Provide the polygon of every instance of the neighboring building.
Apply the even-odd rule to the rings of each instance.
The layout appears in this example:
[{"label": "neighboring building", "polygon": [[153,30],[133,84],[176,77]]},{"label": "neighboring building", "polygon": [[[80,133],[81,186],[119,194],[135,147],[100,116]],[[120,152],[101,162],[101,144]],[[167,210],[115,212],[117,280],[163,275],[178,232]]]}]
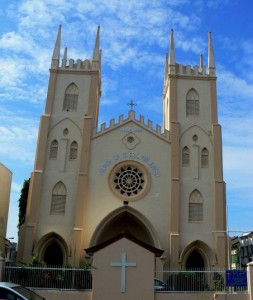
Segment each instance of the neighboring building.
[{"label": "neighboring building", "polygon": [[17,250],[17,244],[16,242],[12,242],[8,239],[6,239],[5,242],[6,256],[5,254],[6,262],[16,262]]},{"label": "neighboring building", "polygon": [[6,257],[6,236],[8,217],[9,205],[10,197],[10,193],[12,176],[12,172],[1,163],[0,164],[0,215],[0,256],[5,257]]},{"label": "neighboring building", "polygon": [[166,57],[163,97],[163,127],[153,124],[151,120],[136,119],[135,112],[131,109],[126,119],[121,114],[118,119],[111,120],[107,128],[104,123],[98,129],[98,118],[101,90],[101,56],[98,30],[92,59],[80,60],[67,60],[67,48],[60,65],[60,52],[61,30],[60,26],[52,59],[45,112],[41,119],[34,170],[31,177],[25,224],[20,227],[18,261],[31,262],[32,255],[38,255],[39,259],[49,264],[66,264],[79,265],[88,256],[84,249],[96,246],[124,232],[130,233],[134,238],[163,251],[163,255],[157,259],[157,267],[182,268],[227,268],[226,206],[225,185],[223,180],[221,128],[218,122],[217,107],[215,63],[210,32],[208,40],[208,67],[204,67],[202,55],[200,59],[200,66],[184,66],[176,63],[175,58],[173,31],[171,31],[170,52]]},{"label": "neighboring building", "polygon": [[253,232],[248,232],[240,236],[234,237],[231,240],[231,265],[232,269],[239,269],[246,268],[248,263],[250,263],[253,259]]}]

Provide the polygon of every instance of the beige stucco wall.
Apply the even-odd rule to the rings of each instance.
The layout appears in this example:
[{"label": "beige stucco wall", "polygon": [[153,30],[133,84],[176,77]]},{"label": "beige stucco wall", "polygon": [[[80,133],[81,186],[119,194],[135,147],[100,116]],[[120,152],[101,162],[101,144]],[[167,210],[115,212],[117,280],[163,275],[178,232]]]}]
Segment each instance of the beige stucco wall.
[{"label": "beige stucco wall", "polygon": [[[168,158],[170,155],[170,143],[133,122],[127,124],[119,127],[92,140],[89,183],[89,200],[87,208],[86,220],[87,228],[85,232],[86,239],[85,243],[85,247],[89,247],[92,236],[97,227],[102,224],[105,217],[124,206],[123,200],[112,192],[112,188],[108,178],[115,165],[127,161],[134,161],[142,165],[148,174],[150,183],[148,192],[142,197],[135,201],[131,201],[131,198],[124,200],[128,200],[128,207],[135,211],[139,218],[149,229],[154,239],[155,247],[165,250],[168,249],[168,243],[167,234],[169,230],[169,222],[168,217],[169,213],[169,197],[170,183],[169,179],[170,175],[170,162]],[[124,138],[130,132],[125,132],[123,128],[131,128],[135,130],[134,135],[139,142],[134,149],[128,149],[123,142]],[[153,162],[159,170],[159,175],[155,174],[149,166]],[[143,156],[148,157],[148,162],[144,162],[141,158]],[[110,162],[107,167],[101,170],[106,162]]]},{"label": "beige stucco wall", "polygon": [[215,299],[220,300],[249,300],[251,299],[249,294],[221,294],[201,293],[191,293],[187,294],[177,293],[156,293],[155,296],[155,300],[200,300],[198,299],[205,300]]},{"label": "beige stucco wall", "polygon": [[76,291],[58,290],[52,290],[38,289],[34,289],[38,294],[46,299],[55,300],[67,300],[71,299],[80,300],[92,300],[92,292],[82,291]]},{"label": "beige stucco wall", "polygon": [[[173,166],[172,172],[176,178],[180,178],[179,183],[178,216],[172,220],[174,224],[176,239],[174,246],[175,257],[179,257],[179,265],[184,266],[185,261],[180,260],[186,254],[188,246],[196,244],[196,241],[201,240],[203,253],[204,257],[208,257],[205,261],[205,267],[226,267],[226,259],[226,236],[226,214],[224,211],[226,201],[225,194],[225,186],[222,176],[222,160],[221,135],[218,131],[213,129],[217,124],[216,78],[205,74],[191,71],[191,67],[187,65],[188,71],[187,75],[180,71],[182,76],[176,76],[169,74],[167,79],[169,83],[164,95],[164,116],[165,126],[172,131],[173,127],[172,120],[178,127],[178,136],[172,134],[171,144],[174,148],[178,146],[179,158]],[[189,222],[189,195],[196,189],[201,193],[203,201],[203,222]],[[195,89],[199,96],[199,110],[200,112],[198,116],[186,116],[186,98],[187,94],[191,89]],[[190,151],[190,166],[183,168],[181,160],[182,150],[186,145]],[[203,148],[207,148],[209,155],[209,165],[206,169],[201,167],[201,152]],[[197,140],[193,140],[193,135],[197,135]],[[217,220],[223,220],[219,224]],[[224,251],[217,250],[217,247]],[[222,188],[218,190],[218,185]],[[215,252],[220,254],[214,255]]]},{"label": "beige stucco wall", "polygon": [[[192,293],[191,294],[171,293],[155,293],[154,300],[196,300],[200,299],[207,300],[213,299],[222,300],[249,300],[251,299],[249,294],[212,294],[206,293],[204,294],[200,293],[196,294]],[[36,292],[43,297],[47,299],[54,300],[67,300],[71,299],[80,300],[92,300],[92,292],[80,291],[74,291],[52,290],[41,290],[37,289]],[[130,297],[129,300],[133,300]]]},{"label": "beige stucco wall", "polygon": [[11,182],[12,176],[12,172],[1,163],[0,164],[0,196],[1,194],[0,203],[0,249],[1,253],[5,253],[5,242],[7,226],[10,196]]},{"label": "beige stucco wall", "polygon": [[[93,274],[93,300],[129,299],[134,300],[138,300],[143,299],[150,300],[154,299],[154,281],[153,277],[155,265],[154,253],[153,253],[125,238],[122,238],[114,243],[94,253],[93,260],[93,265],[94,269]],[[122,271],[122,267],[112,267],[110,263],[121,262],[123,253],[126,253],[126,262],[136,263],[136,266],[126,267],[125,276],[125,290],[122,291],[123,278]]]}]

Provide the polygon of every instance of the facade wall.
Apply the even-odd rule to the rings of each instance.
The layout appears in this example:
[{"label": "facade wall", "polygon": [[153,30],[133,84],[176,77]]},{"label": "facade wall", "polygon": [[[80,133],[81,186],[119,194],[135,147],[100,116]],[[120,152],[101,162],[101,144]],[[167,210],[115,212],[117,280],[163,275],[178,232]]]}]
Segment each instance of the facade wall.
[{"label": "facade wall", "polygon": [[[63,64],[59,65],[59,53],[54,52],[50,74],[48,93],[45,114],[42,116],[34,171],[32,177],[29,194],[26,222],[20,233],[23,239],[19,251],[22,261],[28,261],[35,252],[39,253],[42,261],[45,248],[54,240],[64,252],[64,263],[80,264],[86,255],[84,249],[98,244],[122,231],[129,231],[137,237],[153,246],[165,251],[158,264],[173,268],[184,268],[191,253],[195,250],[203,255],[204,267],[224,267],[226,263],[226,244],[225,186],[222,175],[221,130],[217,120],[216,80],[214,67],[209,73],[203,68],[178,65],[171,61],[166,67],[164,91],[164,127],[156,126],[150,120],[136,119],[134,111],[130,110],[127,119],[120,116],[118,120],[111,120],[108,127],[102,124],[99,129],[97,125],[100,97],[101,63],[99,53],[99,35],[97,35],[93,59],[75,62],[64,57]],[[66,205],[63,213],[52,213],[51,207],[53,190],[58,182],[62,182],[66,189]],[[203,202],[203,219],[192,222],[189,218],[189,200],[191,193],[196,190],[201,195]],[[71,83],[75,83],[78,89],[78,105],[76,111],[63,110],[63,101],[66,89]],[[199,116],[186,116],[186,95],[192,88],[197,92],[199,99]],[[78,143],[78,155],[74,161],[69,161],[70,145],[73,140]],[[182,165],[182,150],[186,145],[190,151],[190,164],[186,167]],[[58,143],[57,159],[49,159],[51,143],[56,139]],[[201,167],[201,152],[205,147],[208,151],[208,167]],[[59,33],[55,49],[60,49]]]}]

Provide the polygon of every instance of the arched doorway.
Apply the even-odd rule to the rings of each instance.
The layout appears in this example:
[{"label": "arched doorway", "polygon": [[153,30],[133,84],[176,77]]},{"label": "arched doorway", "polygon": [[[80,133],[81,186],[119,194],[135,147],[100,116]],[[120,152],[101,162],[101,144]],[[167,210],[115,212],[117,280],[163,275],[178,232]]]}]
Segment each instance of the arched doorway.
[{"label": "arched doorway", "polygon": [[53,232],[51,232],[42,237],[36,245],[34,249],[34,253],[38,253],[39,261],[42,262],[46,263],[48,265],[63,265],[68,263],[68,248],[66,243],[63,238],[59,235]]},{"label": "arched doorway", "polygon": [[98,226],[93,236],[91,241],[90,246],[95,246],[100,244],[122,233],[128,233],[132,236],[141,241],[145,243],[158,248],[160,246],[155,238],[155,236],[151,226],[145,218],[145,217],[141,215],[137,212],[128,207],[121,210],[115,211],[104,219]]},{"label": "arched doorway", "polygon": [[215,255],[211,248],[207,244],[202,241],[198,240],[196,240],[186,246],[185,247],[182,251],[180,255],[180,259],[181,267],[185,269],[204,269],[202,268],[209,269],[215,265]]},{"label": "arched doorway", "polygon": [[63,263],[63,254],[61,249],[57,242],[54,241],[50,244],[49,244],[45,250],[44,254],[44,258],[43,261],[48,265],[62,265]]},{"label": "arched doorway", "polygon": [[197,250],[193,250],[188,257],[186,261],[186,269],[204,269],[205,267],[205,265],[204,260],[202,256]]}]

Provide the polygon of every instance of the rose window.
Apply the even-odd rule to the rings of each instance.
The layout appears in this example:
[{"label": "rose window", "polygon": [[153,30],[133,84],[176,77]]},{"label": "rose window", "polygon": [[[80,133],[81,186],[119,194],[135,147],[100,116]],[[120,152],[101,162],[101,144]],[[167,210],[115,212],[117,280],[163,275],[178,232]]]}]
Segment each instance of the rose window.
[{"label": "rose window", "polygon": [[120,196],[125,199],[140,198],[140,197],[146,189],[148,181],[146,172],[138,164],[132,163],[134,164],[123,164],[114,169],[111,174],[111,181],[113,185],[113,190],[116,195]]}]

